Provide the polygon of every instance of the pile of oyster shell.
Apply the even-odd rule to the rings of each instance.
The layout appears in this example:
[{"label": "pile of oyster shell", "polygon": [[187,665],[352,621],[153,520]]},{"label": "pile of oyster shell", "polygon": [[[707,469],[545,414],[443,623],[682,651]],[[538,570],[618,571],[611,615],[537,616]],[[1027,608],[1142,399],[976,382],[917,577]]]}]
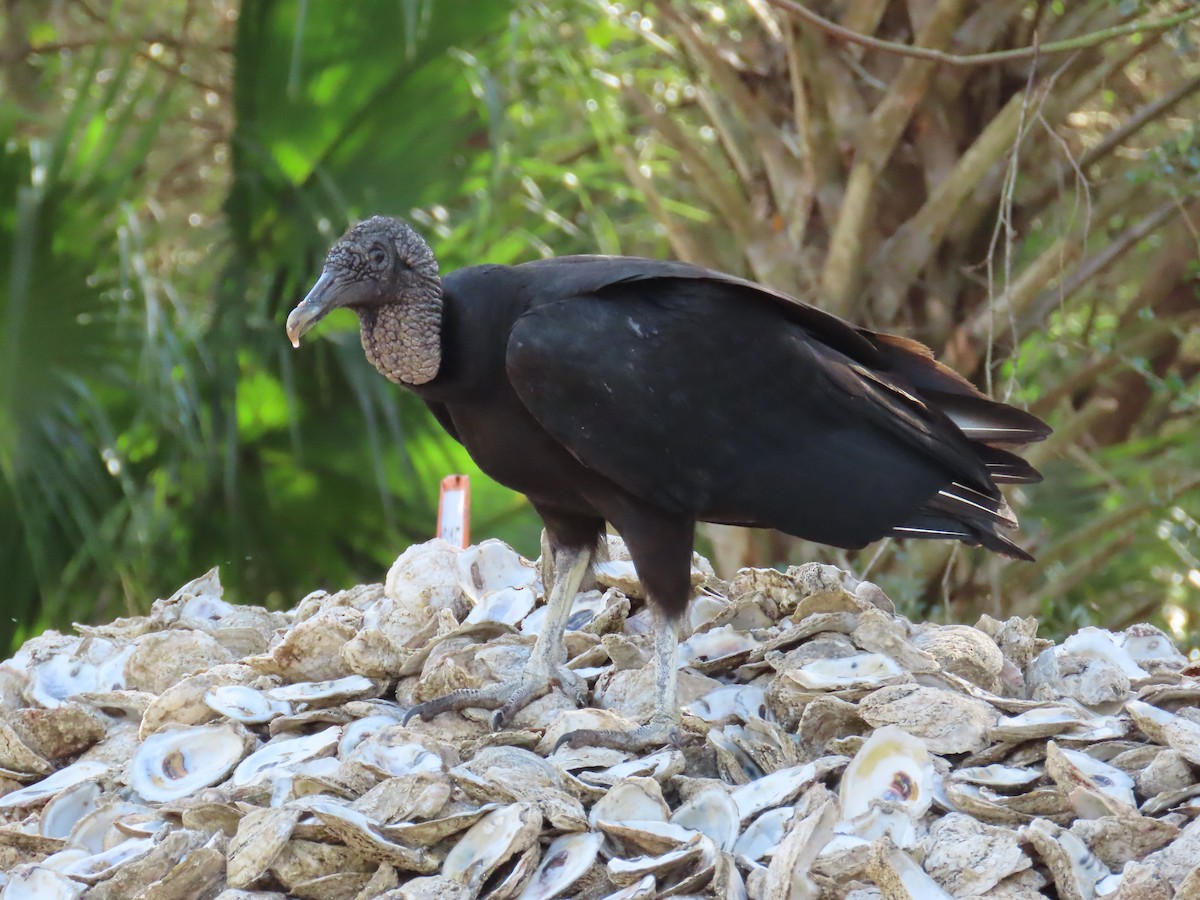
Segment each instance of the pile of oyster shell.
[{"label": "pile of oyster shell", "polygon": [[579,709],[557,690],[520,711],[511,729],[494,734],[482,709],[400,724],[406,708],[451,690],[484,685],[520,673],[545,614],[538,568],[495,540],[460,551],[439,540],[412,547],[398,559],[383,584],[310,594],[286,614],[226,602],[215,570],[155,603],[149,615],[32,639],[0,669],[0,868],[3,898],[461,898],[903,898],[1200,898],[1200,710],[1200,674],[1160,630],[1140,625],[1118,634],[1087,627],[1057,646],[1037,638],[1034,619],[981,620],[976,627],[915,625],[900,617],[879,587],[827,566],[742,571],[726,584],[697,556],[680,654],[681,745],[636,755],[599,747],[553,747],[568,730],[631,727],[652,711],[651,625],[639,582],[618,541],[610,538],[610,561],[598,564],[595,587],[577,595],[566,640],[569,665],[591,688],[592,707]]}]

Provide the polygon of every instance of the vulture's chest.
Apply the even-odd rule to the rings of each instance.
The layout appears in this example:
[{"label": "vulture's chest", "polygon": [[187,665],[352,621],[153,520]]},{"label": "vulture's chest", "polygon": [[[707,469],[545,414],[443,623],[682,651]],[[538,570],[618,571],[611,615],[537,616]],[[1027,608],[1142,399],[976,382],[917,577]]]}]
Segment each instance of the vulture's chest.
[{"label": "vulture's chest", "polygon": [[478,466],[495,481],[526,495],[532,500],[576,507],[586,505],[583,498],[596,490],[601,480],[597,474],[583,466],[568,450],[546,432],[514,397],[508,402],[447,404],[446,409],[460,440]]}]

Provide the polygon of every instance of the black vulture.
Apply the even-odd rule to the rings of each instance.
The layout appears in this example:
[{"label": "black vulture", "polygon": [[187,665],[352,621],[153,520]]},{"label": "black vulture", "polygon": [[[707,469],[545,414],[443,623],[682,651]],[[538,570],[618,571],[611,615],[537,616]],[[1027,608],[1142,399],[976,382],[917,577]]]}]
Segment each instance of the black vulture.
[{"label": "black vulture", "polygon": [[588,734],[588,739],[632,748],[677,738],[676,625],[689,599],[694,526],[699,521],[772,528],[815,542],[855,549],[884,537],[954,539],[1019,559],[1032,558],[1003,534],[1018,524],[996,484],[1040,481],[1032,465],[997,445],[1041,440],[1050,430],[1035,416],[988,398],[913,340],[859,328],[785,294],[743,279],[685,263],[617,256],[567,256],[515,265],[476,265],[442,277],[432,249],[409,225],[389,217],[374,217],[350,229],[330,250],[318,282],[286,320],[292,344],[332,309],[348,307],[358,315],[366,358],[387,378],[415,392],[489,477],[527,496],[544,521],[555,574],[546,620],[520,681],[449,694],[409,710],[424,717],[467,707],[494,709],[493,728],[503,728],[515,712],[557,683],[578,693],[577,679],[565,669],[564,631],[570,607],[609,524],[623,537],[655,615],[656,714],[629,734]]}]

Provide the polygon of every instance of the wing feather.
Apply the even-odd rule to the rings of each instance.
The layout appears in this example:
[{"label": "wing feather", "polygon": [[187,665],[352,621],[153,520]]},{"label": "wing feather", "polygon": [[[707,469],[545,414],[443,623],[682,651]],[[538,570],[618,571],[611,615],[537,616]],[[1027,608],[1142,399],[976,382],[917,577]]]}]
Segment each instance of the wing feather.
[{"label": "wing feather", "polygon": [[656,278],[609,281],[597,292],[535,303],[512,328],[505,362],[515,392],[541,426],[589,468],[640,499],[699,519],[761,525],[838,546],[861,546],[904,524],[938,489],[957,482],[978,493],[996,491],[972,445],[948,419],[898,382],[881,375],[813,336],[802,324],[780,316],[777,302],[721,280]]},{"label": "wing feather", "polygon": [[906,338],[860,329],[793,297],[739,278],[682,263],[619,257],[562,257],[525,264],[512,270],[524,274],[529,307],[512,330],[506,361],[512,388],[540,425],[582,462],[623,490],[666,509],[713,521],[772,527],[824,543],[855,548],[884,535],[957,537],[1019,558],[1028,556],[998,532],[1016,523],[996,484],[1037,482],[1038,471],[1014,454],[990,445],[1042,440],[1050,431],[1037,417],[986,397],[965,379],[935,360],[928,347]]}]

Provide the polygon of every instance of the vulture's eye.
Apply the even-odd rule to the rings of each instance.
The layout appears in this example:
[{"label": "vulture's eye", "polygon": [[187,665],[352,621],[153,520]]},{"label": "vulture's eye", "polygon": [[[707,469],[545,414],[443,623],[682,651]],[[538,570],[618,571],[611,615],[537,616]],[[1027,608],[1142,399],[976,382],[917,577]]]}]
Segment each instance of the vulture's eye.
[{"label": "vulture's eye", "polygon": [[369,259],[372,266],[377,269],[383,269],[387,262],[387,255],[385,249],[380,245],[374,245],[369,252]]}]

